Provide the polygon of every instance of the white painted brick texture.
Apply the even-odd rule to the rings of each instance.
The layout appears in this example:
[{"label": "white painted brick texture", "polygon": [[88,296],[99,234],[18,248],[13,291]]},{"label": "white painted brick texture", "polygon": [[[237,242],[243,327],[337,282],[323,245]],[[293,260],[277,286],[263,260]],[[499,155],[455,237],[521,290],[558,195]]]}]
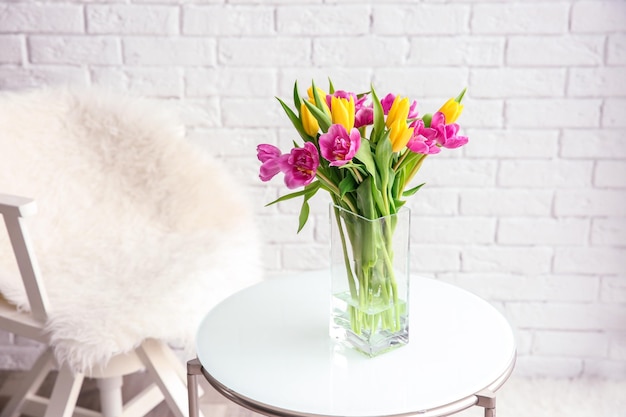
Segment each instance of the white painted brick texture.
[{"label": "white painted brick texture", "polygon": [[[326,268],[328,231],[327,198],[312,200],[310,224],[297,235],[298,200],[264,208],[264,204],[287,192],[281,180],[260,183],[254,147],[261,142],[288,148],[295,135],[274,96],[290,99],[296,78],[302,91],[313,78],[324,87],[329,76],[339,89],[364,91],[372,81],[380,94],[391,91],[417,99],[422,113],[431,111],[467,85],[466,108],[459,122],[471,141],[466,147],[427,158],[420,175],[426,185],[412,200],[412,271],[466,287],[494,304],[511,322],[518,338],[518,373],[533,375],[626,377],[626,102],[626,2],[619,0],[576,0],[529,2],[518,0],[455,0],[444,2],[297,0],[117,0],[98,2],[76,0],[26,2],[0,1],[0,90],[10,90],[56,84],[100,84],[136,94],[162,98],[184,112],[190,140],[227,161],[230,173],[252,197],[264,241],[264,265],[269,274]],[[28,368],[39,347],[0,332],[0,368]]]}]

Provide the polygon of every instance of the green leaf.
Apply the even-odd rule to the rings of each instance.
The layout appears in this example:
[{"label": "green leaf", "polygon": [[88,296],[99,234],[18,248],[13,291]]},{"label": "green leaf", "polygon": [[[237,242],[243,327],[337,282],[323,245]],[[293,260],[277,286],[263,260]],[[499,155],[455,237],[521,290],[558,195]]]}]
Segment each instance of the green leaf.
[{"label": "green leaf", "polygon": [[325,111],[321,110],[312,103],[305,99],[304,103],[311,112],[318,122],[321,130],[326,133],[332,122],[330,118]]},{"label": "green leaf", "polygon": [[367,177],[357,188],[357,202],[360,209],[360,213],[359,214],[366,218],[370,219],[374,219],[378,217],[375,209],[374,202],[374,197],[372,192],[371,177]]},{"label": "green leaf", "polygon": [[462,100],[467,90],[467,87],[461,91],[461,92],[455,99],[456,102],[461,103]]},{"label": "green leaf", "polygon": [[297,232],[298,233],[302,230],[308,220],[310,208],[306,198],[305,196],[299,216],[299,224]]},{"label": "green leaf", "polygon": [[301,99],[299,95],[297,83],[297,80],[294,84],[293,96],[294,98],[294,105],[298,112],[300,112],[301,103]]},{"label": "green leaf", "polygon": [[424,114],[423,118],[422,116],[422,120],[423,122],[425,127],[428,128],[430,127],[432,118],[432,114]]},{"label": "green leaf", "polygon": [[385,129],[384,112],[380,101],[376,94],[373,86],[371,86],[371,91],[374,110],[374,124],[372,132],[372,142],[376,143],[380,140],[382,136]]},{"label": "green leaf", "polygon": [[277,99],[280,103],[282,107],[291,121],[293,125],[300,135],[305,141],[311,141],[312,139],[306,132],[303,127],[302,123],[300,119],[281,99],[277,97]]},{"label": "green leaf", "polygon": [[346,176],[339,184],[340,195],[342,199],[346,193],[353,192],[357,187],[357,183],[353,176],[351,175],[346,175]]},{"label": "green leaf", "polygon": [[282,196],[275,200],[271,202],[266,204],[266,207],[277,203],[285,201],[302,196],[307,196],[305,195],[310,194],[309,199],[318,191],[322,184],[319,181],[315,181],[308,185],[302,190]]},{"label": "green leaf", "polygon": [[415,194],[425,183],[424,183],[417,185],[417,186],[403,192],[402,195],[405,197],[409,197]]},{"label": "green leaf", "polygon": [[334,86],[331,79],[330,80],[330,76],[328,79],[329,83],[329,94],[334,94],[335,90]]},{"label": "green leaf", "polygon": [[375,176],[377,174],[376,165],[373,158],[369,144],[367,141],[362,141],[360,146],[355,155],[355,158],[362,162],[364,164],[367,171],[371,176]]}]

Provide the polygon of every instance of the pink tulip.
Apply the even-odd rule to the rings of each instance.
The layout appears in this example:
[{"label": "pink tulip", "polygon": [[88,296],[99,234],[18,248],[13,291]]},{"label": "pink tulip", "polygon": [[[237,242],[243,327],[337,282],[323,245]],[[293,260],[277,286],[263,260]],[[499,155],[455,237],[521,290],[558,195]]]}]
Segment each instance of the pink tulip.
[{"label": "pink tulip", "polygon": [[443,147],[451,149],[460,147],[468,143],[468,137],[464,136],[457,136],[459,129],[459,125],[455,123],[449,124],[445,124],[445,115],[440,112],[436,112],[432,118],[430,127],[438,132],[436,139],[438,144]]},{"label": "pink tulip", "polygon": [[424,154],[435,154],[440,152],[440,149],[437,143],[437,138],[438,132],[434,129],[425,127],[423,121],[420,119],[413,122],[410,126],[414,128],[414,133],[412,137],[406,145],[412,152]]},{"label": "pink tulip", "polygon": [[259,176],[261,180],[265,182],[270,180],[281,171],[281,161],[282,155],[280,149],[275,146],[268,144],[261,144],[257,146],[257,157],[262,163]]},{"label": "pink tulip", "polygon": [[351,161],[361,145],[361,138],[358,129],[352,128],[349,134],[343,125],[335,124],[330,126],[327,133],[320,135],[319,140],[320,151],[323,157],[330,162],[330,166],[341,166]]},{"label": "pink tulip", "polygon": [[293,148],[290,153],[281,158],[281,165],[280,169],[285,175],[285,183],[287,187],[291,189],[307,185],[312,182],[316,175],[317,169],[319,165],[319,157],[317,149],[313,143],[309,142],[305,142],[303,148]]}]

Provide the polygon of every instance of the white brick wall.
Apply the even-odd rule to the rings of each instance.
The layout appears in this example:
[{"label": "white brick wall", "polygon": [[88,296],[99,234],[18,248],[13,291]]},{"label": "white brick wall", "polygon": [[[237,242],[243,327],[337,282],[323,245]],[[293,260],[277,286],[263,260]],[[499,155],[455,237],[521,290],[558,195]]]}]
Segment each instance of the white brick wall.
[{"label": "white brick wall", "polygon": [[[626,106],[626,2],[619,0],[453,0],[448,2],[300,0],[202,0],[0,1],[0,90],[64,83],[107,85],[133,93],[169,99],[185,109],[190,139],[228,161],[232,174],[252,197],[265,239],[264,262],[269,273],[326,267],[327,218],[325,197],[312,202],[310,225],[296,236],[298,201],[265,208],[264,204],[286,191],[280,180],[265,185],[259,181],[255,145],[264,141],[287,148],[295,136],[273,96],[290,98],[295,78],[303,90],[312,78],[323,85],[329,75],[339,88],[362,91],[373,81],[380,93],[392,91],[417,98],[421,110],[431,110],[463,87],[469,88],[461,123],[471,142],[465,148],[428,158],[420,175],[427,185],[409,202],[414,214],[412,270],[452,282],[485,297],[507,316],[516,329],[519,346],[518,373],[569,376],[584,374],[626,377]],[[27,368],[38,346],[0,333],[0,368]]]}]

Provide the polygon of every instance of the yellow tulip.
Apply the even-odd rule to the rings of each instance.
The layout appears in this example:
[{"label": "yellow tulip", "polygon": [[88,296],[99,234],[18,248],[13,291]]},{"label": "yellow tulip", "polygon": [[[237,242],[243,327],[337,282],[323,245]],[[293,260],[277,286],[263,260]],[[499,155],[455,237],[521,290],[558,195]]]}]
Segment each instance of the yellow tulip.
[{"label": "yellow tulip", "polygon": [[462,100],[467,89],[465,89],[455,98],[450,98],[439,110],[439,112],[443,113],[445,117],[445,123],[450,124],[454,123],[460,115],[464,107],[461,103]]},{"label": "yellow tulip", "polygon": [[351,95],[349,99],[332,96],[331,101],[331,116],[333,124],[342,124],[348,133],[354,127],[355,111],[355,104],[354,99]]},{"label": "yellow tulip", "polygon": [[316,118],[312,114],[306,105],[302,101],[300,111],[300,115],[303,127],[306,133],[310,136],[315,137],[319,129],[319,124]]},{"label": "yellow tulip", "polygon": [[408,142],[411,138],[414,132],[414,128],[409,128],[405,119],[398,119],[389,127],[390,131],[389,138],[392,144],[392,148],[393,152],[398,152],[405,148]]},{"label": "yellow tulip", "polygon": [[[325,91],[318,87],[316,87],[316,90],[322,102],[322,106],[324,111],[329,115],[331,114],[330,110],[326,102],[326,98],[327,94]],[[310,103],[316,104],[313,92],[313,88],[312,86],[308,88],[307,92],[309,99]]]},{"label": "yellow tulip", "polygon": [[405,124],[407,119],[410,108],[409,99],[405,97],[406,98],[400,98],[400,96],[396,96],[392,105],[387,115],[386,121],[386,125],[389,129],[393,125],[399,120],[404,120]]}]

